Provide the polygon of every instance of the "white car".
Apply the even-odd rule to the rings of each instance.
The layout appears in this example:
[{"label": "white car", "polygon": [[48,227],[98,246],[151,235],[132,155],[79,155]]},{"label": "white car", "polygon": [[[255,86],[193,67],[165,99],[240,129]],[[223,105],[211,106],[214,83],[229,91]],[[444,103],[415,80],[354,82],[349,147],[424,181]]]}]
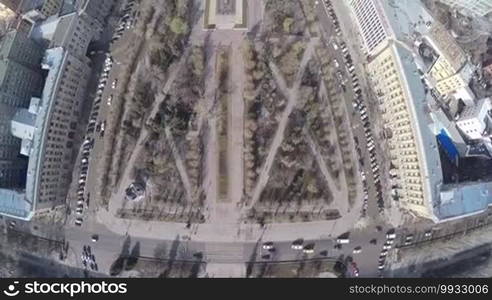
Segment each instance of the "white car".
[{"label": "white car", "polygon": [[393,247],[390,245],[387,244],[383,245],[383,250],[389,250]]},{"label": "white car", "polygon": [[353,254],[358,254],[362,252],[362,248],[359,246],[353,249]]},{"label": "white car", "polygon": [[112,101],[113,99],[113,95],[110,95],[107,100],[107,105],[110,106],[111,106]]},{"label": "white car", "polygon": [[263,242],[262,248],[266,250],[269,250],[274,248],[273,242],[265,242],[264,244]]},{"label": "white car", "polygon": [[383,250],[380,255],[384,257],[388,254],[388,251],[387,250]]},{"label": "white car", "polygon": [[384,268],[384,264],[380,264],[378,267],[379,270],[383,270]]},{"label": "white car", "polygon": [[303,248],[303,246],[301,245],[291,245],[291,249],[296,250],[302,250]]},{"label": "white car", "polygon": [[428,231],[426,232],[425,232],[424,236],[427,237],[431,237],[432,235],[432,231]]},{"label": "white car", "polygon": [[81,226],[83,221],[82,218],[77,218],[75,221],[75,225],[80,226]]},{"label": "white car", "polygon": [[304,241],[302,239],[298,239],[294,241],[291,246],[291,249],[296,250],[301,250],[303,249],[303,245]]},{"label": "white car", "polygon": [[116,78],[112,83],[112,87],[114,90],[117,86],[118,81]]},{"label": "white car", "polygon": [[303,251],[303,253],[307,254],[311,254],[314,253],[314,249],[306,248],[304,248]]}]

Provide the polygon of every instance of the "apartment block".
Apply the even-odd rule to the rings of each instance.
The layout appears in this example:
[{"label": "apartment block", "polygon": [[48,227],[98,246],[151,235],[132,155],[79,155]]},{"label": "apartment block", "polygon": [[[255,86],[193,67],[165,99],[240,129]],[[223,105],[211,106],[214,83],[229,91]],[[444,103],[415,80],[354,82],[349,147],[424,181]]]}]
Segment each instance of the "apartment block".
[{"label": "apartment block", "polygon": [[[410,210],[423,217],[432,219],[434,218],[431,205],[436,184],[432,184],[429,178],[426,157],[433,154],[422,152],[423,135],[416,121],[419,116],[414,106],[416,101],[424,101],[423,87],[419,78],[417,82],[411,73],[416,71],[415,65],[410,62],[413,55],[397,43],[393,43],[370,62],[367,68],[373,80],[374,89],[378,92],[380,104],[382,109],[385,128],[391,132],[391,137],[389,141],[390,157],[391,162],[396,168],[399,200],[403,207]],[[439,183],[439,176],[436,172],[434,181]],[[431,139],[424,142],[436,144],[436,141]],[[429,132],[425,136],[432,135],[429,129],[423,129]],[[405,68],[411,69],[407,72]]]},{"label": "apartment block", "polygon": [[387,46],[388,38],[390,34],[388,28],[385,24],[384,16],[381,12],[381,9],[378,5],[378,0],[351,0],[350,5],[355,15],[360,33],[364,42],[365,47],[369,55],[373,55],[383,48]]}]

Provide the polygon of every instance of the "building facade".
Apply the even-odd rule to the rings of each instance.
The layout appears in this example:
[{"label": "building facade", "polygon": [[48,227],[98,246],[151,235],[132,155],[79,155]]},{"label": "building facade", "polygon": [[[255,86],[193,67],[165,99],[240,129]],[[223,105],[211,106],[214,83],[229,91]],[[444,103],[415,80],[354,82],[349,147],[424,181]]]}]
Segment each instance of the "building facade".
[{"label": "building facade", "polygon": [[86,0],[82,1],[79,1],[78,6],[79,4],[78,10],[81,17],[85,19],[88,24],[93,28],[96,34],[95,38],[97,39],[102,32],[106,23],[106,19],[111,12],[115,2],[114,0]]},{"label": "building facade", "polygon": [[465,53],[444,26],[436,22],[432,26],[426,38],[426,40],[438,55],[437,59],[431,67],[428,74],[432,79],[438,92],[445,97],[459,92],[467,87],[472,76],[473,70],[470,64],[467,63],[467,58]]},{"label": "building facade", "polygon": [[14,30],[7,33],[0,42],[0,188],[21,188],[25,182],[25,176],[27,165],[27,160],[20,155],[21,144],[19,140],[14,137],[10,134],[10,122],[14,116],[17,109],[27,107],[32,96],[39,96],[41,93],[43,79],[41,73],[40,64],[42,56],[42,48],[29,39],[25,33]]},{"label": "building facade", "polygon": [[[30,220],[34,214],[46,212],[60,205],[64,204],[71,178],[75,132],[82,106],[86,96],[86,88],[90,74],[90,60],[86,55],[89,44],[94,38],[94,27],[75,11],[61,16],[54,15],[41,22],[38,22],[31,32],[31,37],[36,43],[48,49],[44,53],[43,59],[40,65],[46,75],[45,83],[40,94],[27,92],[29,84],[36,82],[29,75],[27,65],[36,61],[25,58],[22,63],[12,61],[5,63],[5,69],[11,73],[6,77],[7,87],[13,95],[22,93],[22,105],[8,110],[12,117],[3,119],[11,121],[8,127],[6,123],[1,129],[10,130],[9,140],[16,144],[17,157],[26,156],[27,166],[24,178],[25,184],[22,189],[0,188],[0,214],[26,220]],[[16,55],[22,58],[26,56],[25,51],[20,51]],[[10,94],[6,101],[14,101]],[[2,65],[0,60],[0,71]]]},{"label": "building facade", "polygon": [[21,11],[23,15],[23,17],[34,22],[45,19],[51,16],[59,14],[63,5],[63,0],[37,0],[35,1],[24,1]]},{"label": "building facade", "polygon": [[368,55],[373,55],[386,46],[388,41],[389,33],[383,16],[380,11],[381,9],[378,5],[377,0],[350,0],[350,5],[356,17],[359,30],[363,40]]},{"label": "building facade", "polygon": [[490,116],[490,112],[492,109],[492,105],[489,98],[485,98],[478,101],[476,105],[470,106],[466,106],[462,112],[456,124],[463,134],[468,138],[472,140],[477,140],[482,138],[491,120]]},{"label": "building facade", "polygon": [[391,132],[389,141],[390,159],[398,175],[396,181],[396,192],[403,207],[412,211],[425,218],[432,218],[432,210],[428,208],[432,200],[430,195],[432,189],[425,177],[426,164],[419,147],[419,129],[415,122],[416,117],[413,105],[415,94],[419,90],[408,86],[407,79],[401,69],[404,49],[397,44],[392,44],[377,56],[368,65],[368,70],[372,79],[373,87],[378,95],[378,99],[382,109],[385,128]]}]

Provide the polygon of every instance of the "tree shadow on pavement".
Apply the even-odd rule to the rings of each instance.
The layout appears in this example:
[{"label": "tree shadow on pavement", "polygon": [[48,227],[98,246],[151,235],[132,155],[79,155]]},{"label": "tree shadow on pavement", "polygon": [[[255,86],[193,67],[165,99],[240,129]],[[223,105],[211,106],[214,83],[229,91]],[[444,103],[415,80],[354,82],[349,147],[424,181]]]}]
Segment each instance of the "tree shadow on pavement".
[{"label": "tree shadow on pavement", "polygon": [[136,242],[136,243],[133,247],[127,259],[125,270],[131,270],[134,268],[138,261],[138,259],[140,255],[140,242]]},{"label": "tree shadow on pavement", "polygon": [[204,264],[203,259],[203,254],[202,252],[198,252],[193,255],[196,259],[196,260],[192,266],[191,269],[189,278],[197,278],[200,272],[201,268],[202,265]]},{"label": "tree shadow on pavement", "polygon": [[170,276],[172,268],[177,257],[179,247],[180,243],[180,238],[179,234],[178,234],[175,239],[174,239],[169,252],[169,259],[167,263],[166,270],[158,277],[166,278]]},{"label": "tree shadow on pavement", "polygon": [[110,268],[110,276],[116,276],[121,274],[121,273],[125,268],[126,263],[130,254],[131,236],[127,235],[123,243],[121,252],[120,253],[118,257],[113,263]]},{"label": "tree shadow on pavement", "polygon": [[248,278],[252,275],[253,269],[257,260],[258,251],[261,241],[261,239],[259,239],[256,243],[254,247],[253,251],[250,257],[250,259],[247,263],[246,274],[246,278]]}]

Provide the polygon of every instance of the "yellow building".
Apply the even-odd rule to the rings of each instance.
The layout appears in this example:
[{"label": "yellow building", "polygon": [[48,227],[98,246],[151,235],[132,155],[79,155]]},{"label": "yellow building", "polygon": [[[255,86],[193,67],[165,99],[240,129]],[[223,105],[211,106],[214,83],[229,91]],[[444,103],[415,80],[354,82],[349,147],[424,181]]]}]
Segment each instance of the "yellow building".
[{"label": "yellow building", "polygon": [[413,67],[404,61],[405,57],[410,58],[411,54],[398,44],[392,44],[377,56],[368,65],[368,70],[373,86],[379,97],[379,102],[382,108],[385,127],[390,133],[389,143],[391,163],[396,167],[396,174],[397,193],[403,208],[411,210],[416,214],[423,217],[433,219],[432,199],[442,178],[438,172],[430,176],[428,169],[429,159],[435,160],[436,153],[425,153],[429,150],[423,150],[424,146],[435,145],[435,139],[426,127],[420,128],[419,119],[422,117],[418,111],[417,103],[422,103],[425,96],[419,77],[412,75],[416,70],[408,71],[405,70]]},{"label": "yellow building", "polygon": [[429,32],[427,39],[429,43],[439,56],[429,70],[428,73],[435,83],[436,88],[441,95],[450,95],[467,86],[471,75],[467,67],[467,59],[464,51],[461,49],[452,36],[444,26],[438,22],[435,22]]},{"label": "yellow building", "polygon": [[464,79],[461,73],[458,73],[451,76],[441,80],[436,83],[436,88],[441,95],[448,95],[453,93],[462,88],[464,88],[468,86],[468,82]]}]

